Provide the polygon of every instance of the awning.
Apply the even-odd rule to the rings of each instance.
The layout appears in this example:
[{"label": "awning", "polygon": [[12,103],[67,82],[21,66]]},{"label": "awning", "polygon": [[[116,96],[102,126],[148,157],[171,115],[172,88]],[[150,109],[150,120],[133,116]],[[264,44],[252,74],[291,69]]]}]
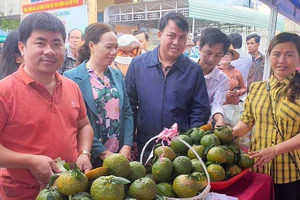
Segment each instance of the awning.
[{"label": "awning", "polygon": [[[212,3],[208,1],[200,0],[162,0],[158,1],[147,1],[135,3],[114,5],[106,7],[104,11],[104,23],[132,23],[138,24],[140,22],[144,25],[152,21],[160,19],[162,15],[168,12],[173,12],[173,11],[182,13],[184,16],[195,19],[225,23],[246,26],[258,27],[268,29],[269,27],[269,13],[265,14],[262,14],[255,10],[238,6],[230,6]],[[282,18],[278,18],[277,26],[277,30],[284,31],[284,21]]]},{"label": "awning", "polygon": [[298,0],[259,0],[267,5],[272,9],[278,9],[278,12],[284,16],[297,23],[300,24],[300,1]]},{"label": "awning", "polygon": [[[239,6],[227,6],[213,3],[205,1],[195,0],[189,0],[189,17],[191,18],[211,20],[221,22],[234,24],[238,24],[250,26],[259,27],[269,29],[269,15],[262,14],[255,10],[241,7]],[[277,30],[284,31],[284,21],[282,18],[278,18],[277,23]]]}]

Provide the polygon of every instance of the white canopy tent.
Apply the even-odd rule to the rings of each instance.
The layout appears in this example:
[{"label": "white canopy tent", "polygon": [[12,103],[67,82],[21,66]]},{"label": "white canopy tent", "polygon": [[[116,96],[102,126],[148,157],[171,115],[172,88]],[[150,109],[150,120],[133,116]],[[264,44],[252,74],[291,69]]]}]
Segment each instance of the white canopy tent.
[{"label": "white canopy tent", "polygon": [[[270,22],[269,27],[268,42],[268,44],[275,35],[276,25],[278,13],[297,23],[298,24],[300,24],[300,1],[298,0],[258,0],[268,5],[271,9],[270,19],[269,22]],[[265,80],[269,79],[271,70],[270,67],[268,59],[266,59],[264,70],[264,75],[263,80]]]}]

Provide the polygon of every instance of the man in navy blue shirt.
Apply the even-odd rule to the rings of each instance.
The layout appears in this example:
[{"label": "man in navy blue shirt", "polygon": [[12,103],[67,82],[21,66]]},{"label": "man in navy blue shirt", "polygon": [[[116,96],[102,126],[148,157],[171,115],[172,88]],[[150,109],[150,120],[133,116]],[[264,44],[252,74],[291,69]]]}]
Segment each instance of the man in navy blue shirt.
[{"label": "man in navy blue shirt", "polygon": [[158,134],[165,128],[169,128],[176,122],[180,131],[184,131],[190,128],[197,127],[206,124],[210,115],[210,111],[208,95],[202,70],[199,65],[182,54],[185,48],[189,24],[183,15],[178,13],[168,13],[161,18],[159,25],[158,39],[160,40],[160,46],[151,51],[134,58],[131,63],[125,79],[126,83],[126,87],[134,115],[137,129],[137,142],[140,150],[149,139]]}]

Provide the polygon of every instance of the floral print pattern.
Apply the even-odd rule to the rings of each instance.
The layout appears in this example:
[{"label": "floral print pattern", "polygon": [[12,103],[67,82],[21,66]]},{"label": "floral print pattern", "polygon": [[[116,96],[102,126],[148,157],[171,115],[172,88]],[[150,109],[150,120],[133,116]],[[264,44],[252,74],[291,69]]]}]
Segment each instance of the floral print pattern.
[{"label": "floral print pattern", "polygon": [[89,72],[91,86],[94,99],[98,113],[98,115],[101,131],[104,137],[104,141],[110,138],[114,137],[118,137],[120,132],[120,119],[119,121],[120,115],[120,95],[111,78],[108,69],[104,73],[104,80],[98,77],[96,73],[92,70],[88,68],[88,74]]}]

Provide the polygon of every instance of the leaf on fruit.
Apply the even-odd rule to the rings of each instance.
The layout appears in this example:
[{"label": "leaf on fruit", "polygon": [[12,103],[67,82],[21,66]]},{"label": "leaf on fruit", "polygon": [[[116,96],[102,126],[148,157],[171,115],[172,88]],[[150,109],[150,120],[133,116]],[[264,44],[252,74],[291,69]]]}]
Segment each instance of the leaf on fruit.
[{"label": "leaf on fruit", "polygon": [[59,157],[54,160],[57,166],[61,172],[65,172],[68,170],[63,166],[66,164],[64,160],[63,160]]}]

